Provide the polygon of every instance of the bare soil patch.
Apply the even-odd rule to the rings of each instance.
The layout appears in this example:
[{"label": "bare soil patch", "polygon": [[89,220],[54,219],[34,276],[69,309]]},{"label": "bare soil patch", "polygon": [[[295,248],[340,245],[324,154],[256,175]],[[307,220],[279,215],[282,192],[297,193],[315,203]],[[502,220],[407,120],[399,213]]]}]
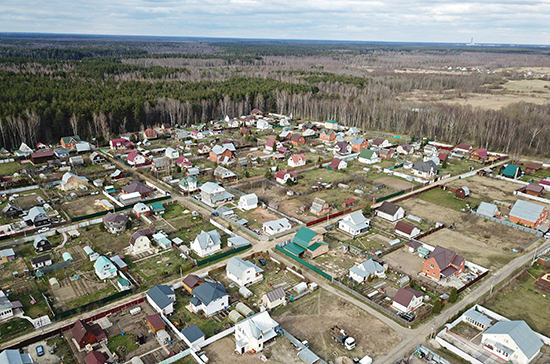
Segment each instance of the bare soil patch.
[{"label": "bare soil patch", "polygon": [[[235,352],[235,340],[230,336],[217,341],[205,348],[206,353],[211,363],[230,364],[257,364],[261,362],[258,357],[258,353],[254,354],[248,353],[242,355]],[[282,336],[278,336],[274,341],[265,347],[261,354],[265,355],[270,363],[291,364],[299,364],[303,362],[298,358],[296,348],[292,345],[288,339]]]},{"label": "bare soil patch", "polygon": [[390,266],[412,277],[416,277],[422,270],[424,260],[417,255],[414,255],[405,251],[402,249],[398,249],[391,253],[383,256],[384,261]]},{"label": "bare soil patch", "polygon": [[513,194],[513,192],[521,187],[522,185],[502,180],[479,176],[475,175],[466,179],[456,180],[449,183],[448,186],[454,188],[459,188],[466,185],[470,190],[472,197],[475,197],[487,202],[491,202],[494,200],[511,203],[513,203],[518,199]]},{"label": "bare soil patch", "polygon": [[411,183],[407,181],[390,177],[381,177],[372,182],[376,184],[378,183],[382,183],[386,185],[388,187],[396,190],[399,191],[407,189],[410,189],[415,186]]}]

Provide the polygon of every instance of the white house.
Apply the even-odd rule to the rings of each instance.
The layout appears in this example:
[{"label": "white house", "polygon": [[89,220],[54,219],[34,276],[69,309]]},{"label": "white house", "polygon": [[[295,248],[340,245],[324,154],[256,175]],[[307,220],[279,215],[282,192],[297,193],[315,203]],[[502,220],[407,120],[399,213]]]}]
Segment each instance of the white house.
[{"label": "white house", "polygon": [[406,288],[399,288],[399,289],[394,297],[392,304],[392,307],[399,311],[404,313],[408,313],[413,311],[422,305],[423,301],[423,294],[409,287]]},{"label": "white house", "polygon": [[306,158],[304,154],[294,154],[288,159],[287,163],[289,167],[297,167],[302,166],[306,164]]},{"label": "white house", "polygon": [[165,149],[165,156],[173,160],[175,160],[179,158],[179,153],[176,149],[169,147]]},{"label": "white house", "polygon": [[420,234],[421,230],[417,227],[402,221],[398,221],[395,227],[395,233],[408,239],[412,239],[418,235]]},{"label": "white house", "polygon": [[216,229],[208,232],[201,231],[191,243],[190,248],[197,253],[200,257],[204,257],[215,253],[221,250],[221,238],[219,233]]},{"label": "white house", "polygon": [[150,214],[150,207],[141,202],[137,202],[133,207],[133,211],[135,215],[139,217],[144,216],[146,216]]},{"label": "white house", "polygon": [[193,289],[192,293],[194,297],[190,299],[191,307],[195,313],[203,312],[207,317],[212,315],[229,307],[229,296],[222,284],[218,283],[213,283],[208,281]]},{"label": "white house", "polygon": [[293,227],[292,226],[288,219],[284,218],[281,218],[281,219],[264,222],[262,228],[264,232],[268,235],[274,235],[291,229]]},{"label": "white house", "polygon": [[414,175],[424,178],[430,178],[438,174],[439,173],[439,169],[434,161],[430,160],[426,161],[419,161],[413,164],[412,171]]},{"label": "white house", "polygon": [[247,352],[259,352],[263,350],[265,343],[275,338],[281,330],[278,323],[270,317],[268,311],[262,312],[247,318],[235,324],[235,330],[236,352],[243,354]]},{"label": "white house", "polygon": [[198,190],[200,186],[200,184],[198,180],[193,176],[186,176],[188,177],[183,177],[178,183],[181,190],[185,192],[194,192]]},{"label": "white house", "polygon": [[100,279],[104,279],[113,278],[117,276],[117,268],[109,259],[104,256],[100,256],[94,263],[94,268],[96,273]]},{"label": "white house", "polygon": [[527,364],[539,354],[543,344],[535,332],[523,321],[499,321],[482,333],[482,338],[481,342],[485,350],[507,362],[511,362],[515,364]]},{"label": "white house", "polygon": [[369,164],[373,164],[378,163],[382,160],[378,157],[377,153],[370,149],[364,148],[364,150],[363,148],[359,154],[358,159],[359,163]]},{"label": "white house", "polygon": [[380,207],[376,211],[376,215],[388,221],[393,222],[404,218],[405,214],[405,210],[401,206],[385,201],[384,201]]},{"label": "white house", "polygon": [[271,125],[269,124],[267,120],[263,119],[259,119],[256,124],[256,128],[259,130],[266,130],[271,129]]},{"label": "white house", "polygon": [[233,195],[228,192],[222,187],[215,183],[211,182],[207,182],[200,187],[201,193],[201,201],[212,207],[214,207],[222,203],[233,200],[234,195]]},{"label": "white house", "polygon": [[373,145],[378,147],[379,148],[386,148],[391,146],[392,145],[387,139],[379,138],[375,138],[372,143]]},{"label": "white house", "polygon": [[144,229],[136,231],[131,237],[130,242],[130,249],[131,253],[135,255],[150,251],[151,247],[151,243],[148,236],[153,234],[148,234],[148,230],[142,230]]},{"label": "white house", "polygon": [[246,195],[240,197],[238,204],[238,208],[242,209],[243,210],[250,210],[254,209],[258,207],[258,199],[257,194],[254,193]]},{"label": "white house", "polygon": [[385,269],[382,265],[375,261],[371,259],[363,262],[350,268],[349,271],[349,278],[350,278],[359,283],[361,283],[369,279],[369,277],[374,278],[374,277],[385,278]]},{"label": "white house", "polygon": [[351,153],[352,149],[351,145],[346,142],[337,142],[334,146],[333,150],[333,154],[336,155],[347,155]]},{"label": "white house", "polygon": [[149,290],[146,294],[147,301],[157,312],[165,315],[169,315],[173,313],[174,308],[174,304],[176,301],[176,296],[174,290],[170,287],[166,285],[157,285]]},{"label": "white house", "polygon": [[132,166],[137,166],[146,163],[146,158],[141,154],[135,153],[137,152],[131,151],[127,156],[127,163]]},{"label": "white house", "polygon": [[346,216],[338,222],[338,227],[343,231],[349,234],[354,237],[362,234],[368,231],[370,224],[370,220],[365,217],[364,216],[361,211],[357,211]]},{"label": "white house", "polygon": [[233,257],[227,262],[226,269],[226,275],[228,279],[232,281],[240,287],[247,286],[258,282],[263,280],[263,270],[252,263],[244,260],[239,257]]},{"label": "white house", "polygon": [[275,289],[266,293],[261,297],[262,303],[267,309],[273,309],[278,306],[281,305],[286,305],[285,292],[283,288],[284,287],[279,287]]},{"label": "white house", "polygon": [[295,172],[291,171],[290,172],[284,171],[278,171],[276,174],[276,181],[281,184],[286,184],[287,180],[289,180],[289,179],[295,182],[297,178],[297,174]]},{"label": "white house", "polygon": [[[14,310],[14,305],[7,297],[1,289],[0,292],[0,321],[4,319],[6,319],[13,316],[14,315],[13,308]],[[0,362],[2,362],[1,359]]]}]

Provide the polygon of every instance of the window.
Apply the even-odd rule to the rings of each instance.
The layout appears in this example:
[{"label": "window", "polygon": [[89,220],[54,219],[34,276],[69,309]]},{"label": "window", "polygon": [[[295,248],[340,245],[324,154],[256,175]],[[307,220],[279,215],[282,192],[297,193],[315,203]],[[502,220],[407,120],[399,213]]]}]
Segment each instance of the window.
[{"label": "window", "polygon": [[434,266],[433,264],[432,264],[430,264],[430,268],[432,268],[433,270]]}]

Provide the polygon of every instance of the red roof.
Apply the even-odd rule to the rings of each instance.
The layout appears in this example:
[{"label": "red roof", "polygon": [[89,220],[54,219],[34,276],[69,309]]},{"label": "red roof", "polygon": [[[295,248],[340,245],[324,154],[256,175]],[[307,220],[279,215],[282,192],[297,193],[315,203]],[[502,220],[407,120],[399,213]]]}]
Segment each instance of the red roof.
[{"label": "red roof", "polygon": [[339,165],[341,161],[340,159],[336,158],[335,157],[329,165],[329,167],[333,168],[337,168]]},{"label": "red roof", "polygon": [[466,144],[462,143],[460,144],[456,146],[455,145],[455,149],[468,150],[468,151],[472,149],[471,145]]},{"label": "red roof", "polygon": [[402,221],[398,221],[395,227],[395,230],[402,232],[408,235],[409,235],[413,232],[414,226],[406,223]]},{"label": "red roof", "polygon": [[137,153],[133,151],[131,152],[127,155],[127,161],[129,162],[133,162],[136,156],[137,158],[138,154],[139,153]]},{"label": "red roof", "polygon": [[268,147],[273,147],[273,144],[274,146],[276,142],[275,139],[269,139],[266,143],[265,145]]},{"label": "red roof", "polygon": [[438,158],[441,160],[439,161],[443,161],[446,160],[448,155],[445,153],[439,153]]},{"label": "red roof", "polygon": [[107,362],[102,352],[96,351],[92,351],[92,352],[88,354],[85,358],[85,360],[86,364],[104,364]]},{"label": "red roof", "polygon": [[486,149],[482,148],[481,149],[477,149],[477,152],[480,158],[484,159],[488,157],[488,154]]},{"label": "red roof", "polygon": [[289,174],[291,178],[293,178],[297,177],[297,174],[295,172],[279,171],[276,174],[276,178],[284,179],[285,175]]},{"label": "red roof", "polygon": [[157,137],[158,133],[154,130],[150,128],[147,128],[144,132],[145,136],[150,138],[153,137]]},{"label": "red roof", "polygon": [[39,158],[48,157],[52,157],[54,156],[53,152],[49,151],[36,151],[38,152],[31,153],[31,158]]},{"label": "red roof", "polygon": [[156,328],[161,328],[167,326],[158,314],[153,314],[155,315],[150,315],[146,317],[147,320],[151,326],[151,327]]},{"label": "red roof", "polygon": [[350,204],[355,202],[355,199],[351,198],[351,199],[346,200],[342,203],[346,204]]},{"label": "red roof", "polygon": [[98,342],[106,338],[105,334],[99,325],[97,324],[90,325],[85,322],[81,320],[78,320],[71,330],[74,337],[78,344],[82,346],[82,341],[87,333],[91,334],[95,338],[96,342]]}]

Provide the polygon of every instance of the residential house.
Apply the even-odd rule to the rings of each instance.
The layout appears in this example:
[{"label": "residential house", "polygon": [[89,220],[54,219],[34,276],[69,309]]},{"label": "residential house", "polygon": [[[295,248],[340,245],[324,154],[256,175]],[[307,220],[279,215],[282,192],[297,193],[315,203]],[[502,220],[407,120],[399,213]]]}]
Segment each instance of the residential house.
[{"label": "residential house", "polygon": [[229,296],[223,285],[219,283],[213,283],[208,281],[192,290],[193,297],[190,300],[192,310],[196,313],[203,312],[208,317],[213,315],[220,311],[227,309],[229,306]]},{"label": "residential house", "polygon": [[291,139],[292,135],[291,131],[283,129],[279,135],[279,139],[283,140],[287,139]]},{"label": "residential house", "polygon": [[303,145],[306,143],[305,137],[299,134],[293,134],[291,137],[291,144],[296,146]]},{"label": "residential house", "polygon": [[336,121],[332,120],[329,120],[325,122],[324,127],[327,129],[338,129],[338,123]]},{"label": "residential house", "polygon": [[11,177],[7,176],[0,176],[0,187],[1,187],[5,189],[12,186],[13,184],[13,180]]},{"label": "residential house", "polygon": [[302,166],[306,164],[306,158],[304,154],[292,154],[288,160],[288,162],[287,162],[289,167],[297,167]]},{"label": "residential house", "polygon": [[302,124],[301,125],[301,130],[305,132],[307,130],[311,130],[315,131],[315,132],[319,130],[319,126],[318,128],[317,124],[308,123],[304,123]]},{"label": "residential house", "polygon": [[162,319],[159,314],[153,314],[155,315],[150,315],[146,317],[146,321],[148,326],[155,335],[159,330],[164,330],[166,329],[166,325],[164,321]]},{"label": "residential house", "polygon": [[82,141],[78,135],[73,135],[75,136],[70,136],[62,137],[60,142],[63,148],[70,148],[74,149],[76,148],[76,144]]},{"label": "residential house", "polygon": [[316,135],[316,131],[312,129],[308,129],[304,131],[302,135],[305,137],[312,137]]},{"label": "residential house", "polygon": [[424,178],[428,179],[433,177],[437,175],[439,173],[439,169],[436,164],[431,160],[427,161],[419,161],[413,164],[412,171],[414,175]]},{"label": "residential house", "polygon": [[174,308],[174,304],[176,301],[176,296],[174,290],[170,286],[164,285],[157,285],[152,288],[146,293],[146,297],[149,304],[154,308],[156,312],[161,313],[164,315],[169,315],[173,313]]},{"label": "residential house", "polygon": [[212,207],[215,207],[225,202],[232,201],[234,196],[228,192],[222,187],[215,183],[211,182],[207,182],[200,187],[201,193],[201,201]]},{"label": "residential house", "polygon": [[469,155],[473,150],[472,146],[468,144],[461,143],[461,144],[456,145],[453,150],[453,152],[460,154]]},{"label": "residential house", "polygon": [[391,203],[385,200],[380,207],[376,209],[376,216],[380,217],[388,221],[393,222],[404,218],[405,214],[405,210],[401,206]]},{"label": "residential house", "polygon": [[123,194],[129,194],[138,192],[141,198],[141,199],[145,199],[151,197],[152,193],[152,189],[138,182],[135,182],[123,187],[122,190]]},{"label": "residential house", "polygon": [[328,244],[323,241],[323,236],[320,234],[306,227],[302,226],[294,236],[291,243],[284,246],[284,249],[296,256],[300,257],[304,256],[313,259],[328,252],[329,248]]},{"label": "residential house", "polygon": [[352,128],[349,128],[346,132],[347,135],[351,135],[352,136],[358,135],[360,132],[360,130],[359,129],[355,127],[350,127]]},{"label": "residential house", "polygon": [[359,264],[354,266],[349,269],[349,277],[358,283],[362,283],[376,277],[381,278],[386,278],[385,269],[382,265],[375,261],[370,259]]},{"label": "residential house", "polygon": [[333,150],[333,154],[336,155],[348,155],[351,153],[352,149],[351,145],[345,142],[338,142],[334,145]]},{"label": "residential house", "polygon": [[14,205],[8,202],[4,207],[2,210],[2,214],[7,217],[11,217],[20,216],[23,212],[23,210],[17,206]]},{"label": "residential house", "polygon": [[208,153],[212,150],[209,145],[208,145],[204,143],[200,143],[197,150],[198,154],[204,154]]},{"label": "residential house", "polygon": [[180,157],[179,153],[176,149],[169,147],[165,149],[165,157],[166,157],[172,160],[176,160]]},{"label": "residential house", "polygon": [[142,229],[138,230],[134,233],[132,235],[130,239],[130,250],[132,254],[137,255],[151,250],[151,243],[149,237],[155,233],[155,229],[153,228],[148,229]]},{"label": "residential house", "polygon": [[279,148],[283,147],[283,144],[281,142],[271,138],[265,143],[265,151],[270,153],[274,151],[274,150],[278,150]]},{"label": "residential house", "polygon": [[208,232],[201,231],[201,233],[197,235],[195,239],[191,242],[190,247],[195,253],[201,257],[212,255],[221,250],[221,238],[219,232],[216,230],[212,230]]},{"label": "residential house", "polygon": [[53,263],[50,255],[46,253],[46,255],[36,257],[31,259],[31,264],[33,269],[36,269],[52,265]]},{"label": "residential house", "polygon": [[524,188],[520,189],[520,191],[533,196],[542,197],[545,195],[546,191],[545,187],[542,185],[535,183],[530,183]]},{"label": "residential house", "polygon": [[126,140],[122,138],[114,138],[109,141],[110,149],[112,150],[116,150],[125,149],[128,147],[133,146],[133,143]]},{"label": "residential house", "polygon": [[147,217],[148,216],[151,214],[151,210],[150,207],[141,202],[139,202],[134,205],[132,210],[135,215],[139,218],[140,218],[143,216]]},{"label": "residential house", "polygon": [[359,152],[360,152],[364,149],[368,148],[368,142],[366,139],[357,137],[354,137],[351,141],[351,147],[352,151]]},{"label": "residential house", "polygon": [[240,129],[241,134],[246,137],[247,136],[251,135],[251,133],[249,129],[245,126],[241,126]]},{"label": "residential house", "polygon": [[193,167],[192,168],[188,168],[186,172],[186,176],[196,176],[200,175],[200,173],[199,168]]},{"label": "residential house", "polygon": [[483,161],[487,160],[488,156],[488,153],[486,149],[482,148],[481,149],[477,149],[472,151],[469,155],[469,159],[471,160],[478,161]]},{"label": "residential house", "polygon": [[286,184],[288,180],[290,180],[296,183],[297,175],[295,172],[291,171],[290,172],[284,171],[278,171],[276,174],[276,181],[281,184]]},{"label": "residential house", "polygon": [[483,215],[491,217],[496,217],[500,216],[500,211],[499,211],[497,206],[493,204],[485,202],[482,201],[478,207],[476,212]]},{"label": "residential house", "polygon": [[254,193],[246,195],[240,197],[238,204],[238,208],[242,209],[243,210],[250,210],[254,209],[258,207],[258,199],[257,194]]},{"label": "residential house", "polygon": [[22,218],[27,224],[29,226],[33,226],[38,227],[51,224],[51,220],[46,212],[43,207],[39,206],[35,206],[28,210],[28,214]]},{"label": "residential house", "polygon": [[347,162],[338,158],[334,158],[331,162],[327,167],[327,169],[332,171],[336,171],[347,168]]},{"label": "residential house", "polygon": [[414,153],[415,149],[411,144],[406,143],[401,145],[400,145],[396,148],[396,152],[399,154],[405,155],[409,155]]},{"label": "residential house", "polygon": [[370,149],[365,148],[359,153],[358,160],[361,163],[368,164],[372,164],[380,162],[382,160],[378,157],[377,153]]},{"label": "residential house", "polygon": [[66,191],[76,189],[85,189],[89,186],[89,182],[87,178],[82,176],[78,176],[67,171],[62,177],[61,183],[59,185],[61,190]]},{"label": "residential house", "polygon": [[170,158],[163,156],[164,157],[153,158],[152,163],[152,171],[157,172],[169,171],[172,163]]},{"label": "residential house", "polygon": [[218,166],[214,171],[214,176],[217,181],[228,183],[236,180],[237,178],[236,174],[230,170],[221,166]]},{"label": "residential house", "polygon": [[381,138],[377,138],[372,141],[372,145],[373,145],[379,148],[387,148],[391,146],[392,145],[387,139]]},{"label": "residential house", "polygon": [[499,321],[490,327],[482,333],[481,343],[485,351],[487,351],[506,362],[517,364],[527,364],[533,361],[538,355],[544,344],[536,333],[523,321]]},{"label": "residential house", "polygon": [[549,211],[544,206],[522,200],[517,200],[515,204],[512,207],[508,218],[511,222],[534,228],[538,227],[541,224],[547,219]]},{"label": "residential house", "polygon": [[259,130],[267,130],[272,128],[273,127],[269,124],[268,120],[263,119],[259,119],[256,124],[256,128]]},{"label": "residential house", "polygon": [[152,239],[157,243],[159,247],[165,250],[170,249],[172,246],[172,241],[169,239],[167,234],[161,231],[152,235]]},{"label": "residential house", "polygon": [[336,133],[334,130],[330,129],[323,128],[320,133],[319,139],[323,141],[325,141],[332,142],[336,140]]},{"label": "residential house", "polygon": [[512,164],[507,164],[505,168],[501,171],[501,174],[505,177],[515,179],[521,177],[522,173],[522,171],[520,167]]},{"label": "residential house", "polygon": [[48,239],[44,236],[38,235],[40,236],[35,236],[33,244],[35,252],[38,253],[48,251],[52,249],[52,245]]},{"label": "residential house", "polygon": [[420,229],[414,226],[409,224],[402,221],[398,221],[395,227],[395,234],[402,236],[408,239],[412,239],[421,233]]},{"label": "residential house", "polygon": [[22,353],[17,349],[6,349],[0,353],[0,363],[5,364],[33,364],[34,362],[31,354],[27,353]]},{"label": "residential house", "polygon": [[392,157],[392,153],[390,149],[382,148],[380,148],[378,152],[378,156],[382,159],[389,159]]},{"label": "residential house", "polygon": [[194,139],[200,140],[205,138],[207,136],[201,131],[197,130],[193,130],[190,132],[190,136],[193,140]]},{"label": "residential house", "polygon": [[109,212],[102,218],[105,227],[107,231],[113,234],[118,234],[118,233],[126,231],[127,218],[124,214],[120,214]]},{"label": "residential house", "polygon": [[317,216],[325,215],[325,214],[329,213],[330,208],[328,203],[325,201],[319,198],[315,198],[310,208],[310,212]]},{"label": "residential house", "polygon": [[236,150],[232,143],[228,143],[221,146],[218,145],[214,146],[210,152],[209,157],[212,161],[223,164],[227,164],[234,158]]},{"label": "residential house", "polygon": [[31,162],[35,165],[48,163],[47,162],[50,160],[56,159],[53,152],[52,151],[42,150],[43,151],[38,151],[30,154],[30,158]]},{"label": "residential house", "polygon": [[423,262],[423,273],[428,277],[438,280],[453,276],[457,276],[463,272],[465,268],[465,259],[454,252],[440,246],[437,246],[429,255],[428,259]]},{"label": "residential house", "polygon": [[13,249],[11,248],[7,248],[9,249],[4,249],[0,250],[0,264],[4,264],[15,260],[15,253]]},{"label": "residential house", "polygon": [[293,227],[292,226],[288,219],[284,218],[281,218],[281,219],[264,222],[262,228],[264,232],[268,235],[274,235],[291,229]]},{"label": "residential house", "polygon": [[243,354],[248,352],[255,353],[261,352],[264,348],[266,343],[274,339],[280,332],[280,327],[278,323],[270,317],[268,311],[262,312],[247,318],[235,324],[235,330],[236,352]]},{"label": "residential house", "polygon": [[107,160],[98,152],[94,152],[90,154],[89,159],[92,164],[101,164],[105,162]]},{"label": "residential house", "polygon": [[394,297],[392,304],[392,307],[401,312],[405,313],[409,313],[415,310],[422,305],[423,301],[423,294],[409,287],[405,288],[400,287]]},{"label": "residential house", "polygon": [[430,156],[437,156],[439,152],[438,148],[434,145],[431,145],[429,144],[424,146],[423,151],[424,154]]},{"label": "residential house", "polygon": [[200,185],[201,185],[199,181],[194,177],[193,176],[189,176],[187,177],[183,177],[178,183],[181,190],[185,192],[191,193],[199,190]]},{"label": "residential house", "polygon": [[189,347],[195,347],[203,341],[205,340],[205,335],[194,323],[181,331],[182,334],[185,338]]},{"label": "residential house", "polygon": [[455,193],[455,197],[463,200],[470,196],[470,191],[468,187],[464,186],[459,188],[458,188]]},{"label": "residential house", "polygon": [[226,274],[227,278],[236,284],[240,287],[248,286],[263,280],[263,270],[251,262],[243,260],[239,257],[233,257],[227,262],[226,269]]},{"label": "residential house", "polygon": [[275,289],[266,293],[261,297],[262,303],[267,309],[271,310],[281,305],[286,305],[285,291],[284,291],[283,287],[279,287]]},{"label": "residential house", "polygon": [[338,225],[339,229],[349,234],[353,237],[355,237],[367,232],[370,226],[370,220],[365,217],[364,216],[361,211],[356,211],[356,212],[346,215],[343,219],[339,220]]},{"label": "residential house", "polygon": [[151,128],[147,128],[144,132],[144,137],[146,140],[150,140],[157,139],[158,137],[158,132],[155,130]]},{"label": "residential house", "polygon": [[190,274],[183,281],[183,288],[190,293],[197,287],[206,282],[205,281],[204,279],[196,275]]},{"label": "residential house", "polygon": [[73,327],[71,331],[73,337],[73,341],[76,345],[78,349],[84,349],[88,345],[93,345],[107,340],[107,336],[101,328],[99,324],[89,324],[81,320],[78,320]]},{"label": "residential house", "polygon": [[111,180],[116,180],[114,181],[121,179],[125,177],[124,173],[118,169],[116,169],[115,172],[111,173],[110,176]]},{"label": "residential house", "polygon": [[542,169],[542,165],[537,163],[529,163],[525,165],[525,173],[528,174],[533,174],[541,170]]},{"label": "residential house", "polygon": [[100,279],[104,279],[113,278],[117,276],[117,268],[109,259],[104,256],[100,256],[94,263],[94,268],[97,275]]}]

